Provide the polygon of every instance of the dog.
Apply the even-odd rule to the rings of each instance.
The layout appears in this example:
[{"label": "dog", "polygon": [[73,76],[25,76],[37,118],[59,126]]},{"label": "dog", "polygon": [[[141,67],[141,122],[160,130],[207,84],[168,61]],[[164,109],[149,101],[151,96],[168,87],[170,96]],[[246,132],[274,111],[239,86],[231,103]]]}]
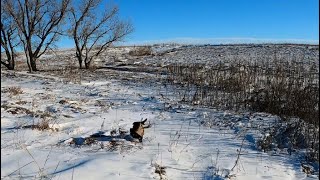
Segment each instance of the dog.
[{"label": "dog", "polygon": [[144,125],[147,120],[146,118],[145,120],[138,122],[134,122],[133,124],[133,128],[130,128],[130,135],[134,138],[136,138],[140,141],[138,142],[142,142],[143,137],[144,133],[144,129],[145,127]]}]

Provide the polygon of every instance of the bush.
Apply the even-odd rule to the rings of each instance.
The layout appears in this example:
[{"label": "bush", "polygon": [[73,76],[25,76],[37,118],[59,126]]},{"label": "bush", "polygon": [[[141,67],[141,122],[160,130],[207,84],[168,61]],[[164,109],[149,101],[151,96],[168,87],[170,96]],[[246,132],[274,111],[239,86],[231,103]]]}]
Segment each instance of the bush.
[{"label": "bush", "polygon": [[270,135],[263,138],[257,142],[259,148],[264,151],[269,151],[275,148],[307,149],[307,159],[314,161],[319,161],[319,138],[318,134],[319,130],[319,94],[318,67],[311,67],[307,64],[299,63],[276,63],[267,65],[248,62],[240,62],[239,64],[225,63],[221,63],[214,66],[210,66],[203,64],[192,64],[186,65],[174,64],[167,67],[167,85],[171,85],[175,96],[183,102],[190,104],[217,108],[223,110],[245,111],[258,112],[265,112],[279,116],[283,121],[283,123],[288,123],[292,119],[304,120],[281,127],[282,123],[274,129],[278,130],[269,132]]},{"label": "bush", "polygon": [[135,49],[131,50],[129,53],[129,55],[134,56],[145,56],[152,55],[152,50],[150,46],[141,46],[139,47],[135,47]]},{"label": "bush", "polygon": [[183,102],[232,110],[250,110],[256,112],[265,112],[277,115],[284,119],[292,117],[298,117],[309,123],[319,126],[318,116],[319,110],[319,85],[314,70],[308,70],[304,67],[300,67],[298,72],[295,63],[284,68],[282,64],[277,64],[270,67],[264,67],[252,64],[247,65],[241,64],[221,64],[217,66],[208,67],[204,64],[197,64],[183,65],[175,64],[167,67],[168,75],[166,81],[173,85],[174,91]]}]

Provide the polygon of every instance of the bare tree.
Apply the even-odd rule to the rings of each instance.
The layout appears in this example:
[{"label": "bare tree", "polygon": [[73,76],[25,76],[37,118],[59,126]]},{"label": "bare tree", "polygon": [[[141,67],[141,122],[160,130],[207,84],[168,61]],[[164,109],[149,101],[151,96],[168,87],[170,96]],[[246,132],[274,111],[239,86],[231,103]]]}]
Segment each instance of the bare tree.
[{"label": "bare tree", "polygon": [[110,4],[109,8],[106,8],[103,14],[99,15],[97,11],[98,6],[101,5],[102,0],[83,0],[82,3],[79,3],[71,8],[71,19],[73,23],[69,33],[73,39],[75,43],[76,49],[76,57],[78,61],[81,69],[83,66],[83,62],[87,70],[90,66],[94,59],[102,52],[113,43],[119,41],[123,40],[124,37],[129,34],[133,31],[132,25],[128,22],[122,21],[118,18],[118,14],[119,10],[118,7]]},{"label": "bare tree", "polygon": [[[15,47],[19,45],[18,37],[18,33],[17,29],[14,24],[13,20],[3,7],[5,6],[1,6],[1,29],[0,27],[1,33],[1,39],[0,37],[1,43],[1,54],[3,49],[4,53],[5,51],[6,59],[3,61],[1,58],[1,64],[3,64],[6,68],[10,70],[14,70],[15,66],[15,58],[16,54],[15,51]],[[3,0],[1,0],[1,4],[4,4]]]},{"label": "bare tree", "polygon": [[23,45],[29,69],[30,72],[38,70],[36,64],[38,58],[46,52],[55,41],[57,41],[59,35],[61,35],[61,24],[64,18],[71,0],[14,0],[16,1],[8,0],[4,0],[4,4],[2,4],[12,17],[18,29],[19,33],[19,37]]}]

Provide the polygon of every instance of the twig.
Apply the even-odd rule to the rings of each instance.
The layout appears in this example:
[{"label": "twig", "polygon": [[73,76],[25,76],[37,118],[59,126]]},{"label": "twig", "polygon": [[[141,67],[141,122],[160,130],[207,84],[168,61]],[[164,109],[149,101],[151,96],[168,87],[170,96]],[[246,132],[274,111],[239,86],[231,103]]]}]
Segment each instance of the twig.
[{"label": "twig", "polygon": [[50,153],[51,154],[53,146],[51,146],[51,148],[46,158],[45,162],[43,166],[43,171],[44,169],[44,168],[49,158]]},{"label": "twig", "polygon": [[14,171],[8,175],[4,177],[9,177],[10,176],[24,167],[34,162],[32,161],[28,163]]},{"label": "twig", "polygon": [[212,155],[208,155],[206,156],[205,156],[202,158],[193,163],[193,166],[192,164],[191,168],[192,170],[195,165],[197,163],[205,159],[210,156]]},{"label": "twig", "polygon": [[74,172],[74,168],[73,166],[72,176],[72,180],[73,180]]},{"label": "twig", "polygon": [[244,138],[243,138],[241,146],[239,151],[238,152],[237,158],[234,165],[231,169],[232,172],[233,170],[236,166],[238,163],[240,156],[242,148],[244,143],[245,137],[244,135]]},{"label": "twig", "polygon": [[37,166],[39,170],[40,176],[44,175],[42,174],[42,170],[39,165],[38,163],[30,152],[26,147],[27,146],[22,145],[23,147],[28,153],[34,161]]},{"label": "twig", "polygon": [[[60,161],[59,161],[53,173],[52,174],[54,175],[60,163]],[[50,180],[54,177],[53,175],[52,178]]]},{"label": "twig", "polygon": [[190,142],[180,151],[179,156],[177,160],[178,162],[182,153],[191,143]]}]

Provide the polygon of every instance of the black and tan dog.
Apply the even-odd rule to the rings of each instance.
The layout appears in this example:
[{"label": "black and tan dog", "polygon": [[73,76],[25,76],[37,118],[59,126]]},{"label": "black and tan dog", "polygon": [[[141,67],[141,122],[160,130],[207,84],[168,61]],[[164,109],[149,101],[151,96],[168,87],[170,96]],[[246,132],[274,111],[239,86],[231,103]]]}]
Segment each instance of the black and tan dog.
[{"label": "black and tan dog", "polygon": [[133,124],[133,128],[130,128],[130,135],[134,138],[140,139],[139,140],[141,143],[143,138],[144,132],[144,131],[145,126],[144,125],[147,120],[146,118],[145,120],[138,122],[134,122]]}]

